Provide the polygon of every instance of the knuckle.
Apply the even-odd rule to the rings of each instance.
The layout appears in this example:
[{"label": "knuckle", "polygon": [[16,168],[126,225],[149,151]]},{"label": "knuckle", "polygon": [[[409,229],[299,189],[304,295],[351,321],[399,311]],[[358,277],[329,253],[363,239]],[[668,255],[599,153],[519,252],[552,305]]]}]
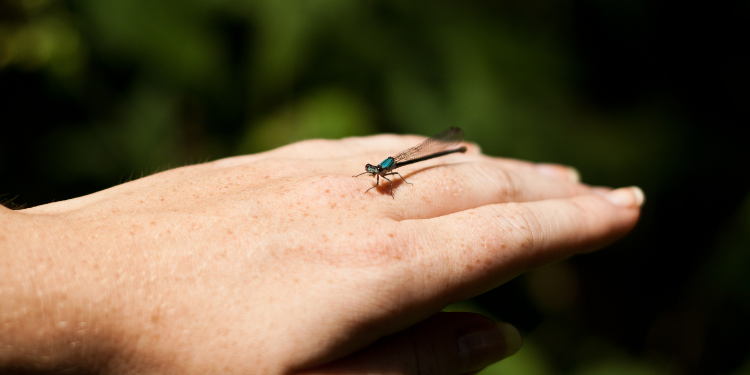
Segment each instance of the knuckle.
[{"label": "knuckle", "polygon": [[579,227],[583,228],[591,226],[597,219],[593,213],[586,207],[578,202],[574,200],[568,200],[569,207],[570,209],[566,210],[567,214],[565,220],[572,222],[574,222],[575,227]]},{"label": "knuckle", "polygon": [[467,148],[467,153],[472,154],[480,154],[482,153],[481,146],[478,144],[474,142],[470,142],[464,141],[464,144]]},{"label": "knuckle", "polygon": [[479,178],[488,181],[492,181],[494,190],[499,191],[499,194],[508,201],[517,200],[521,199],[521,197],[523,190],[521,187],[521,182],[518,176],[511,172],[497,167],[497,166],[487,162],[481,162],[477,164],[477,169],[480,175]]},{"label": "knuckle", "polygon": [[542,247],[546,236],[545,230],[541,220],[534,211],[524,205],[519,203],[511,202],[502,206],[504,211],[501,215],[506,225],[506,230],[509,231],[514,240],[518,245],[521,250],[525,250]]}]

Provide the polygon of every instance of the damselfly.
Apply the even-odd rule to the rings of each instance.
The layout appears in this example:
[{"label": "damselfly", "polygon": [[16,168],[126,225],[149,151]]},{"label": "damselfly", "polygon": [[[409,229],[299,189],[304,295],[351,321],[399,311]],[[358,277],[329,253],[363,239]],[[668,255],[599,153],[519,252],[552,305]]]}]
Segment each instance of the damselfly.
[{"label": "damselfly", "polygon": [[391,183],[391,194],[393,198],[392,181],[385,176],[392,175],[398,175],[405,183],[410,184],[397,172],[393,172],[393,170],[403,166],[457,152],[464,153],[467,149],[463,146],[455,149],[447,150],[449,148],[459,143],[463,140],[463,131],[456,127],[452,127],[447,130],[427,139],[419,144],[403,151],[392,157],[388,157],[379,164],[375,166],[368,164],[365,167],[366,172],[360,174],[352,177],[357,177],[363,174],[368,174],[371,176],[377,176],[376,185],[366,190],[365,193],[379,185],[379,178],[382,177]]}]

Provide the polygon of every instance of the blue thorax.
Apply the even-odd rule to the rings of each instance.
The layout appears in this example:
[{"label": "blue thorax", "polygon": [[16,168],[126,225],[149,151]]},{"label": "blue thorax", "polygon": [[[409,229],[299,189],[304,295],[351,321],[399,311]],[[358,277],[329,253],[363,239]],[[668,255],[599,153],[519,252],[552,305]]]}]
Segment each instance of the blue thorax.
[{"label": "blue thorax", "polygon": [[392,170],[395,165],[395,161],[392,157],[388,157],[388,158],[381,162],[379,165],[382,169],[389,171]]}]

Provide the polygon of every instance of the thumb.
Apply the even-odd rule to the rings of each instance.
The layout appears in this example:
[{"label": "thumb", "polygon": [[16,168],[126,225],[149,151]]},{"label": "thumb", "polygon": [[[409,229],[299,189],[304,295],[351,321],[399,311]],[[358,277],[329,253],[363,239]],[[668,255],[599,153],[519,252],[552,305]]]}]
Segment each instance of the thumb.
[{"label": "thumb", "polygon": [[520,334],[515,327],[506,323],[495,323],[490,319],[479,314],[467,313],[448,313],[442,312],[406,330],[391,336],[382,338],[366,348],[349,356],[311,370],[302,371],[304,375],[321,374],[448,374],[453,375],[471,373],[510,356],[520,349],[522,342]]}]

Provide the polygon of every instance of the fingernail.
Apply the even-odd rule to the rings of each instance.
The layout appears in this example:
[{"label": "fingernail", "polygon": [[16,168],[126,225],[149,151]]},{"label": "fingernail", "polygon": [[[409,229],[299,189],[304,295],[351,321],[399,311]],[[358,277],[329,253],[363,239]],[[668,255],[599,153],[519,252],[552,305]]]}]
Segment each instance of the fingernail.
[{"label": "fingernail", "polygon": [[612,203],[618,206],[627,207],[642,206],[645,200],[645,196],[642,190],[636,186],[621,188],[605,193],[603,196]]},{"label": "fingernail", "polygon": [[577,169],[572,167],[568,167],[567,173],[568,175],[568,180],[572,182],[580,182],[581,180],[580,173]]},{"label": "fingernail", "polygon": [[480,369],[497,362],[514,354],[522,347],[522,339],[520,334],[515,327],[507,323],[497,323],[495,326],[479,330],[473,330],[461,335],[458,340],[461,365],[461,373]]}]

